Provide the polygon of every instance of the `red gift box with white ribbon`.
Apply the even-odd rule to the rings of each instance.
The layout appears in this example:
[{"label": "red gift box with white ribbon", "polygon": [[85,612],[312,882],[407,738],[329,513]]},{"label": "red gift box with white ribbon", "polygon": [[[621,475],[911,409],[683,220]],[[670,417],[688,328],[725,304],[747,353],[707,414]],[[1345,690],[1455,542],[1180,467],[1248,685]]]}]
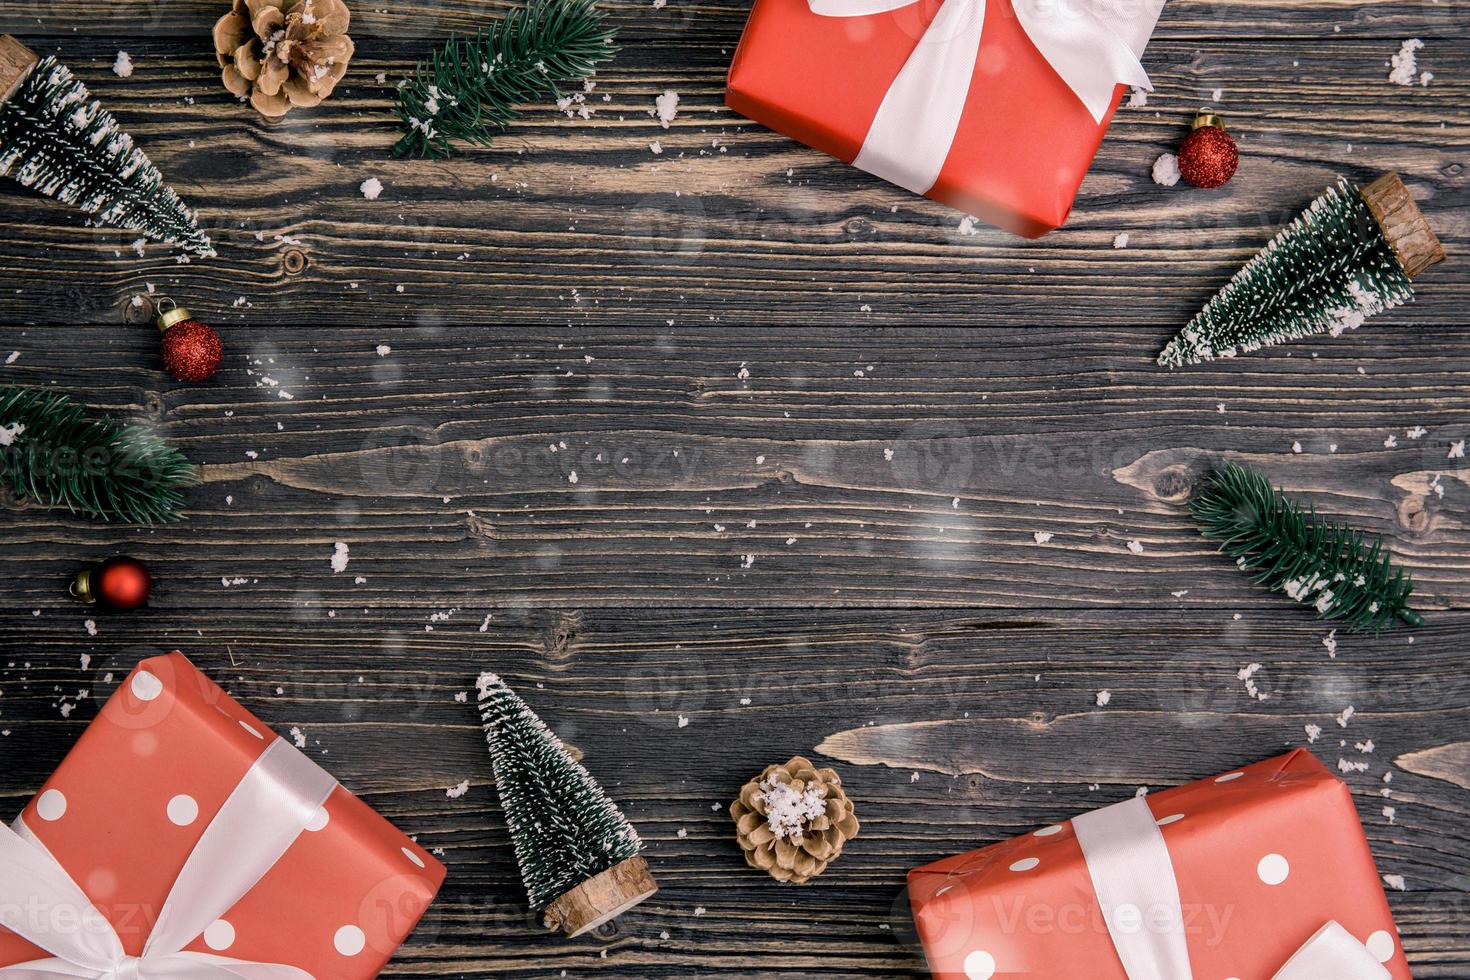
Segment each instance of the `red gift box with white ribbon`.
[{"label": "red gift box with white ribbon", "polygon": [[729,72],[726,101],[734,111],[904,188],[920,193],[1027,237],[1037,237],[1064,223],[1126,84],[1150,88],[1140,60],[1165,0],[756,0]]},{"label": "red gift box with white ribbon", "polygon": [[178,652],[140,662],[10,829],[0,826],[0,980],[45,980],[59,976],[114,980],[205,980],[364,980],[376,976],[420,920],[446,875],[439,862],[238,704]]},{"label": "red gift box with white ribbon", "polygon": [[1410,980],[1410,971],[1349,790],[1308,751],[1300,749],[1232,772],[1128,800],[1007,841],[910,871],[908,888],[914,916],[935,980],[1055,980],[1062,977],[1119,980]]}]

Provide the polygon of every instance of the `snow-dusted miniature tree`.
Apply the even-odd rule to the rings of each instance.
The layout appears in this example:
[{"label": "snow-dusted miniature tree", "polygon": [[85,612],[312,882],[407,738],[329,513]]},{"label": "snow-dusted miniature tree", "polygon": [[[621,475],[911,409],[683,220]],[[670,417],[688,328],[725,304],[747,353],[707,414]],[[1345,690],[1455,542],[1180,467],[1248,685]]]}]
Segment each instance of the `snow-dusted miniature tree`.
[{"label": "snow-dusted miniature tree", "polygon": [[[215,254],[208,237],[198,226],[197,220],[131,138],[62,63],[49,56],[36,63],[0,109],[0,172],[39,192],[81,209],[100,225],[119,227],[206,256]],[[26,50],[12,39],[6,38],[10,49]]]},{"label": "snow-dusted miniature tree", "polygon": [[478,702],[500,798],[531,907],[543,914],[547,926],[575,936],[598,926],[652,895],[657,889],[640,854],[643,846],[635,830],[584,767],[570,757],[562,743],[526,703],[494,673],[484,673],[478,679]]},{"label": "snow-dusted miniature tree", "polygon": [[1412,299],[1411,278],[1444,256],[1436,238],[1399,179],[1390,173],[1361,190],[1344,179],[1328,189],[1229,281],[1158,356],[1160,366],[1175,367],[1230,356],[1319,333],[1339,334],[1345,329],[1357,327],[1368,317]]}]

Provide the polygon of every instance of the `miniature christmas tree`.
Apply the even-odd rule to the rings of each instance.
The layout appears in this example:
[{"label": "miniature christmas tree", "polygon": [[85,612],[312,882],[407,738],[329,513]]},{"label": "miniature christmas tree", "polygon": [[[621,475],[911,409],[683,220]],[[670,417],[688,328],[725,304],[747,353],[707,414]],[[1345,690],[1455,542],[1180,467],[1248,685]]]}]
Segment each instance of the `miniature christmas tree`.
[{"label": "miniature christmas tree", "polygon": [[1161,366],[1174,367],[1227,357],[1325,331],[1335,336],[1376,314],[1412,298],[1411,279],[1445,257],[1441,244],[1397,175],[1386,174],[1361,190],[1341,178],[1236,274],[1157,358]]},{"label": "miniature christmas tree", "polygon": [[1407,605],[1414,586],[1405,571],[1394,567],[1380,537],[1368,548],[1363,533],[1323,519],[1310,508],[1306,511],[1275,489],[1263,474],[1232,463],[1209,477],[1188,505],[1205,538],[1219,543],[1219,551],[1232,559],[1258,583],[1313,606],[1320,618],[1342,622],[1349,631],[1380,630],[1399,619],[1412,626],[1424,625],[1422,617]]},{"label": "miniature christmas tree", "polygon": [[573,84],[580,91],[597,68],[615,55],[615,30],[605,26],[594,0],[532,0],[476,35],[451,37],[440,50],[418,65],[414,77],[399,86],[396,110],[405,131],[393,148],[395,155],[450,156],[452,139],[486,146],[519,114],[519,105],[540,100],[563,99],[559,86]]},{"label": "miniature christmas tree", "polygon": [[0,174],[11,176],[26,186],[90,213],[98,224],[119,227],[181,247],[202,257],[215,254],[208,237],[199,229],[196,218],[167,184],[147,157],[119,127],[114,117],[90,97],[86,87],[52,56],[41,59],[9,35],[0,36]]},{"label": "miniature christmas tree", "polygon": [[635,830],[583,766],[569,756],[560,740],[497,675],[485,672],[478,680],[478,701],[494,769],[495,780],[531,906],[542,915],[547,928],[578,936],[625,912],[658,890],[640,853],[642,844]]}]

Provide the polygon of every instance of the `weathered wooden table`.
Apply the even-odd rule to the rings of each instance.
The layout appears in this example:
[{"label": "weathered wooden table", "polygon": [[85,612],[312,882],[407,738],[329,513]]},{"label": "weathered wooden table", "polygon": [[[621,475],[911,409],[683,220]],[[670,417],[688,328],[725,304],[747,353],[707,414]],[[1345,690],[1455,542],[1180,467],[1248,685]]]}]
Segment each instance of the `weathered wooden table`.
[{"label": "weathered wooden table", "polygon": [[[223,1],[4,0],[0,28],[63,57],[100,95],[209,224],[220,257],[186,265],[5,183],[0,241],[0,383],[54,386],[103,409],[149,420],[205,468],[186,523],[153,529],[109,527],[7,501],[0,522],[0,812],[17,812],[96,712],[108,673],[165,648],[180,647],[279,731],[298,726],[323,764],[390,818],[442,852],[452,874],[440,902],[389,971],[395,977],[923,977],[899,900],[907,868],[1152,788],[1187,781],[1303,744],[1314,723],[1323,761],[1368,764],[1347,774],[1382,872],[1404,878],[1391,897],[1416,977],[1470,977],[1470,524],[1470,468],[1447,451],[1470,434],[1470,202],[1467,198],[1470,2],[1172,0],[1147,58],[1158,89],[1145,108],[1120,111],[1067,228],[1033,243],[983,229],[736,117],[722,106],[722,78],[748,8],[744,0],[611,4],[625,50],[600,80],[589,121],[537,110],[496,146],[437,163],[391,160],[390,86],[431,43],[504,7],[454,0],[356,9],[353,72],[328,104],[268,126],[222,92],[208,34]],[[1153,366],[1155,352],[1227,276],[1339,172],[1366,179],[1387,168],[1405,175],[1453,257],[1421,280],[1421,300],[1354,332],[1170,374]],[[663,891],[597,941],[547,938],[528,917],[473,709],[455,700],[482,668],[500,671],[577,747],[643,832]],[[1331,512],[1382,532],[1418,580],[1426,628],[1337,638],[1288,600],[1259,593],[1199,539],[1181,506],[1195,475],[1228,452]],[[864,830],[827,874],[808,888],[782,887],[743,866],[724,807],[749,775],[799,752],[837,765],[857,802]],[[1218,106],[1243,141],[1241,174],[1215,194],[1157,187],[1148,172],[1203,101]],[[150,304],[166,293],[222,329],[229,355],[213,384],[178,385],[159,371]],[[120,551],[148,561],[160,584],[147,612],[99,617],[65,598],[65,581],[80,564]],[[1386,81],[1386,60],[1414,35],[1433,83],[1404,89]],[[665,88],[680,93],[679,115],[665,132],[650,112]],[[108,70],[122,48],[137,67],[126,81]],[[386,185],[376,202],[357,190],[368,176]],[[329,562],[337,541],[351,548],[345,571]]]}]

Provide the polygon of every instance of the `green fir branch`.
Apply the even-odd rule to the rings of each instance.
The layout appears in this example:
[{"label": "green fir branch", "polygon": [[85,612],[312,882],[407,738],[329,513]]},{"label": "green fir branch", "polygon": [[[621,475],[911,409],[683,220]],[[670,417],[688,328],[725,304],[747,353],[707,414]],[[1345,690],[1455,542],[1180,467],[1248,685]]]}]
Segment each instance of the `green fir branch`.
[{"label": "green fir branch", "polygon": [[607,27],[593,0],[533,0],[526,6],[513,9],[505,18],[473,35],[451,37],[442,48],[417,66],[413,77],[400,84],[395,108],[405,131],[393,148],[394,155],[448,157],[454,140],[488,146],[519,114],[522,104],[562,98],[560,85],[581,84],[616,53],[615,29]]},{"label": "green fir branch", "polygon": [[1258,583],[1312,605],[1320,618],[1342,622],[1349,631],[1382,630],[1397,619],[1415,627],[1423,624],[1422,617],[1407,606],[1413,587],[1410,576],[1393,564],[1380,536],[1368,547],[1363,533],[1323,519],[1310,506],[1306,511],[1273,487],[1264,474],[1232,463],[1212,474],[1188,504],[1205,538],[1219,543],[1219,552],[1230,557]]},{"label": "green fir branch", "polygon": [[150,160],[66,66],[50,55],[36,64],[18,91],[0,109],[0,172],[43,194],[82,209],[99,225],[124,228],[206,257],[216,254],[207,236],[198,226],[197,218],[170,187]]},{"label": "green fir branch", "polygon": [[1174,368],[1242,353],[1324,332],[1335,335],[1359,325],[1368,317],[1413,299],[1410,281],[1357,187],[1340,178],[1253,258],[1230,280],[1167,346],[1157,359],[1161,366]]},{"label": "green fir branch", "polygon": [[24,388],[0,387],[0,479],[14,495],[50,507],[60,507],[95,518],[145,524],[181,520],[182,488],[199,483],[196,467],[152,432],[137,426],[124,426],[107,417],[90,419],[82,406],[65,395]]}]

